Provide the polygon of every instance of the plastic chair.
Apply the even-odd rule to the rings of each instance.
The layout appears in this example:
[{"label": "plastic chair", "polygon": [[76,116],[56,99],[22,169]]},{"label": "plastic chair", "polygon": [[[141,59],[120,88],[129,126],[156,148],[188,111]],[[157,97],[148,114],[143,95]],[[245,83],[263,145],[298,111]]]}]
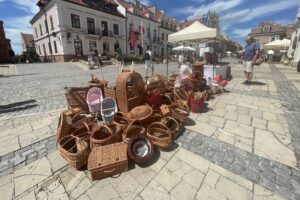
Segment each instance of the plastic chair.
[{"label": "plastic chair", "polygon": [[115,113],[118,112],[117,104],[116,103],[115,99],[114,99],[110,97],[105,97],[101,103],[101,115],[104,122],[106,124],[112,123]]},{"label": "plastic chair", "polygon": [[89,111],[92,113],[96,113],[100,112],[100,105],[103,99],[102,89],[96,87],[92,87],[92,88],[88,90],[87,97],[87,101],[86,99],[89,109]]}]

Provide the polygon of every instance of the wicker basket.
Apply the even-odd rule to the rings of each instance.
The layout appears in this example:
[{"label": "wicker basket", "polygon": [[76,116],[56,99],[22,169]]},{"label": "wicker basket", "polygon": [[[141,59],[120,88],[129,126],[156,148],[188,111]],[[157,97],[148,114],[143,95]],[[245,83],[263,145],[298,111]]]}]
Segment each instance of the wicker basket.
[{"label": "wicker basket", "polygon": [[180,121],[181,123],[185,121],[188,117],[189,116],[190,110],[187,104],[182,103],[178,102],[175,102],[174,104],[170,106],[171,112],[171,117],[175,118],[175,119]]},{"label": "wicker basket", "polygon": [[168,127],[162,123],[158,122],[153,122],[147,129],[147,136],[152,142],[152,143],[160,148],[166,149],[170,147],[172,143],[172,134]]},{"label": "wicker basket", "polygon": [[137,106],[141,105],[144,102],[145,88],[144,82],[142,77],[139,73],[135,72],[123,72],[118,76],[116,84],[116,95],[118,107],[121,112],[127,113],[132,109]]},{"label": "wicker basket", "polygon": [[143,106],[138,106],[134,108],[130,111],[128,115],[130,120],[133,121],[138,120],[140,121],[142,125],[147,126],[150,124],[151,117],[153,113],[153,108],[148,105],[141,105]]},{"label": "wicker basket", "polygon": [[85,123],[85,121],[83,126],[78,128],[74,130],[71,134],[73,137],[79,139],[77,140],[82,140],[86,142],[89,146],[90,142],[90,136],[92,132],[91,133],[91,129],[94,129],[94,124],[91,124],[87,125],[89,124]]},{"label": "wicker basket", "polygon": [[185,90],[181,88],[178,88],[174,89],[174,100],[177,101],[179,100],[188,102],[189,100],[189,93]]},{"label": "wicker basket", "polygon": [[165,78],[163,78],[163,77],[159,75],[155,75],[154,77],[148,79],[147,82],[147,90],[149,91],[153,91],[151,90],[157,89],[162,93],[164,93],[166,90]]},{"label": "wicker basket", "polygon": [[87,143],[81,140],[79,140],[71,136],[67,136],[62,138],[61,138],[58,143],[58,151],[61,156],[67,161],[71,164],[70,165],[77,169],[80,169],[87,164],[87,159],[89,154],[89,150],[88,145]]},{"label": "wicker basket", "polygon": [[123,141],[126,143],[128,143],[130,139],[133,135],[138,135],[136,134],[144,135],[146,134],[146,130],[139,121],[133,121],[133,123],[132,121],[124,131],[122,137],[123,137]]},{"label": "wicker basket", "polygon": [[131,121],[126,114],[121,112],[117,112],[114,116],[114,118],[113,123],[118,124],[123,130],[129,125]]},{"label": "wicker basket", "polygon": [[179,121],[172,117],[167,117],[163,119],[161,120],[163,121],[161,121],[164,125],[168,127],[169,130],[171,130],[173,140],[176,136],[176,133],[180,130],[181,126],[180,121]]},{"label": "wicker basket", "polygon": [[68,106],[72,108],[79,108],[83,111],[89,111],[88,108],[88,106],[86,102],[87,93],[89,89],[89,87],[66,87],[65,89],[69,90],[65,93],[65,95],[67,102]]},{"label": "wicker basket", "polygon": [[58,126],[56,136],[57,142],[62,138],[71,134],[71,128],[70,124],[67,123],[67,117],[64,112],[61,112],[60,117],[58,122]]},{"label": "wicker basket", "polygon": [[98,87],[99,88],[102,90],[102,94],[104,94],[104,88],[108,86],[108,81],[106,80],[99,80],[93,73],[91,76],[91,81],[88,82],[90,88],[94,87]]},{"label": "wicker basket", "polygon": [[88,169],[90,172],[92,180],[97,180],[119,174],[123,172],[128,171],[128,165],[127,148],[127,144],[123,143],[118,143],[114,144],[108,145],[101,147],[93,148],[88,158]]},{"label": "wicker basket", "polygon": [[104,97],[110,97],[115,99],[116,101],[116,91],[114,87],[105,87],[104,90]]},{"label": "wicker basket", "polygon": [[93,148],[94,148],[107,145],[113,143],[114,136],[112,131],[109,127],[105,125],[101,125],[100,128],[92,133],[91,132],[90,141],[90,147]]},{"label": "wicker basket", "polygon": [[88,115],[84,112],[80,112],[75,115],[74,116],[72,119],[72,123],[71,125],[72,129],[78,129],[84,127],[84,123],[89,124],[87,125],[91,124],[96,123],[96,118],[93,116],[86,116]]}]

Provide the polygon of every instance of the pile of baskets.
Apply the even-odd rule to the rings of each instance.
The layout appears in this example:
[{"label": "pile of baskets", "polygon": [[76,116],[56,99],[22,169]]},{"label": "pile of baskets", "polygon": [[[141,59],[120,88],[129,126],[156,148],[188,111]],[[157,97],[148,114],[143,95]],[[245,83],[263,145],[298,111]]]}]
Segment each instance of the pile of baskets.
[{"label": "pile of baskets", "polygon": [[[57,131],[57,138],[58,150],[62,157],[70,163],[75,169],[82,169],[85,165],[90,172],[93,180],[105,178],[128,170],[128,161],[131,160],[137,163],[148,162],[151,158],[155,147],[161,150],[166,150],[171,148],[173,143],[190,113],[190,100],[192,93],[188,92],[182,87],[175,87],[176,76],[172,76],[169,80],[161,76],[156,76],[150,81],[144,81],[138,73],[134,72],[122,72],[119,76],[116,83],[116,87],[108,88],[108,81],[100,81],[93,75],[88,87],[84,88],[72,87],[66,94],[66,96],[69,108],[61,113]],[[104,92],[104,96],[114,97],[120,110],[114,114],[112,123],[105,124],[98,122],[96,117],[88,112],[88,107],[85,102],[87,88],[98,87]]]}]

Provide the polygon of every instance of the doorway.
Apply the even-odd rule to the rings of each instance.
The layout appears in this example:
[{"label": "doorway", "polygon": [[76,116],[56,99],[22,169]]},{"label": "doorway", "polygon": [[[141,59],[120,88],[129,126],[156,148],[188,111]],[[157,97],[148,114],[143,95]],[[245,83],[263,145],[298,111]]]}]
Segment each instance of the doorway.
[{"label": "doorway", "polygon": [[83,51],[82,42],[81,40],[75,40],[74,43],[75,51],[75,55],[79,57],[81,57],[83,55]]}]

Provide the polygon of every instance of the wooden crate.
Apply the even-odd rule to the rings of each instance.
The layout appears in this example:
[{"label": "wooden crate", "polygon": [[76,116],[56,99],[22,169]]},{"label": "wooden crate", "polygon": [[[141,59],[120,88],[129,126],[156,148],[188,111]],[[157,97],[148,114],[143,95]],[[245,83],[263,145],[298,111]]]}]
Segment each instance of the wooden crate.
[{"label": "wooden crate", "polygon": [[90,172],[92,180],[97,180],[112,176],[123,172],[128,171],[127,144],[122,142],[121,143],[117,143],[100,147],[93,148],[88,158],[88,169]]}]

